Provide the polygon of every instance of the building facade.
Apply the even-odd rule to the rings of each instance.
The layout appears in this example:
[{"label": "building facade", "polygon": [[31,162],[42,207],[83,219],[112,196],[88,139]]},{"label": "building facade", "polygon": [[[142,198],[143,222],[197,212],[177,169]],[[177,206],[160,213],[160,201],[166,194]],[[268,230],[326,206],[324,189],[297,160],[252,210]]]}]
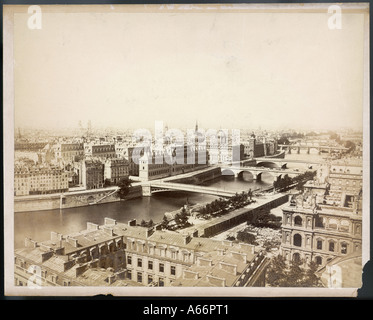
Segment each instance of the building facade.
[{"label": "building facade", "polygon": [[332,263],[335,259],[359,255],[362,251],[362,195],[361,182],[362,176],[359,168],[346,167],[340,168],[338,164],[330,164],[319,168],[316,181],[309,181],[305,186],[304,193],[293,198],[289,205],[283,208],[282,241],[281,248],[283,256],[289,261],[302,259],[306,265],[313,261],[322,266]]},{"label": "building facade", "polygon": [[193,146],[185,145],[163,151],[157,151],[150,154],[144,154],[139,160],[139,178],[144,181],[158,179],[180,174],[186,173],[205,168],[208,166],[208,154],[205,148],[201,146]]},{"label": "building facade", "polygon": [[82,162],[82,171],[81,169],[82,177],[82,182],[83,186],[87,189],[94,189],[103,188],[104,184],[104,165],[100,160],[96,159],[87,159],[83,161]]},{"label": "building facade", "polygon": [[105,182],[109,180],[110,184],[114,184],[114,185],[118,183],[125,178],[128,178],[129,174],[129,162],[125,159],[115,158],[111,158],[113,159],[108,159],[105,161],[104,172],[104,178]]},{"label": "building facade", "polygon": [[88,143],[84,145],[84,146],[85,155],[88,157],[101,158],[99,159],[115,158],[116,156],[115,144],[98,144]]},{"label": "building facade", "polygon": [[77,161],[82,160],[84,156],[84,144],[82,143],[59,143],[58,145],[57,143],[55,150],[56,154],[56,158],[61,160],[66,163],[71,163]]},{"label": "building facade", "polygon": [[68,173],[61,169],[56,167],[42,167],[34,166],[30,168],[20,167],[16,167],[14,174],[14,196],[31,195],[48,194],[59,193],[68,191],[69,183]]}]

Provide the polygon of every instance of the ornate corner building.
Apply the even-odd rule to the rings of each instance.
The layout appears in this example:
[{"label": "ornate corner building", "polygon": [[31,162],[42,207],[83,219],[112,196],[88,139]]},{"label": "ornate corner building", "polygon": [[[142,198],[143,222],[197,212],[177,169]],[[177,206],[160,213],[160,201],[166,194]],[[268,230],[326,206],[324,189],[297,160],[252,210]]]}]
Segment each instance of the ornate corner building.
[{"label": "ornate corner building", "polygon": [[304,187],[303,193],[293,197],[288,206],[283,208],[282,240],[281,249],[283,257],[288,261],[295,260],[304,261],[305,268],[313,260],[321,269],[335,261],[352,257],[361,256],[362,250],[362,168],[359,164],[343,163],[332,163],[319,169],[317,176],[314,181],[309,181]]}]

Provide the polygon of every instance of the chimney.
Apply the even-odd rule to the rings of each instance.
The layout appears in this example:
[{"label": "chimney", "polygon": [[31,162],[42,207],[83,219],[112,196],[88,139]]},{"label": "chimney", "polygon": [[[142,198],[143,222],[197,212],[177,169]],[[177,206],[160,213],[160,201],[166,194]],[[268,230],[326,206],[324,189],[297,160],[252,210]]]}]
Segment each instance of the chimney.
[{"label": "chimney", "polygon": [[51,234],[51,241],[55,241],[57,242],[62,240],[63,235],[59,233],[55,232],[52,231]]},{"label": "chimney", "polygon": [[128,226],[136,226],[136,219],[131,219],[133,220],[128,221]]},{"label": "chimney", "polygon": [[91,231],[96,230],[100,229],[99,228],[99,225],[98,224],[90,223],[92,222],[87,222],[87,230]]},{"label": "chimney", "polygon": [[38,247],[38,246],[37,242],[29,238],[25,238],[25,247],[32,248],[34,248]]},{"label": "chimney", "polygon": [[222,278],[215,277],[210,275],[206,275],[206,278],[209,283],[215,286],[224,287],[225,287],[226,283],[226,279]]},{"label": "chimney", "polygon": [[247,263],[247,254],[233,251],[230,252],[232,257],[239,260],[244,261],[242,262]]},{"label": "chimney", "polygon": [[212,265],[212,261],[211,259],[201,258],[203,257],[198,257],[197,260],[197,265],[200,266],[207,266],[211,267]]},{"label": "chimney", "polygon": [[146,232],[146,238],[149,238],[154,232],[154,227],[150,227],[152,228],[148,228]]},{"label": "chimney", "polygon": [[68,236],[66,240],[67,240],[68,243],[74,247],[78,247],[78,240],[74,238]]},{"label": "chimney", "polygon": [[220,262],[219,264],[219,268],[231,274],[236,275],[237,273],[237,265],[227,263],[223,262]]},{"label": "chimney", "polygon": [[114,224],[114,225],[116,224],[116,220],[111,218],[105,217],[104,222],[105,225],[110,225]]},{"label": "chimney", "polygon": [[183,241],[184,245],[188,244],[190,242],[192,238],[190,235],[191,234],[183,234]]},{"label": "chimney", "polygon": [[113,229],[109,227],[104,226],[103,231],[104,229],[104,231],[107,235],[112,236],[114,235]]},{"label": "chimney", "polygon": [[183,279],[191,279],[198,280],[199,274],[200,273],[188,270],[183,270]]}]

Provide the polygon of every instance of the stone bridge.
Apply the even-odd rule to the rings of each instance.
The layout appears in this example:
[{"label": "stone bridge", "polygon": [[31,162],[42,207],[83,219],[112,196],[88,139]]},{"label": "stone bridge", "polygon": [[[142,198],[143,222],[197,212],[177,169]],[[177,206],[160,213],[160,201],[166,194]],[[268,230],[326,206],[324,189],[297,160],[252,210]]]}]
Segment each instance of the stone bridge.
[{"label": "stone bridge", "polygon": [[217,188],[202,186],[193,185],[180,183],[176,183],[159,181],[151,181],[142,184],[143,196],[151,196],[152,193],[159,192],[174,190],[175,191],[180,191],[193,192],[217,196],[222,197],[231,197],[235,195],[238,191],[233,191]]},{"label": "stone bridge", "polygon": [[309,154],[312,149],[316,150],[319,154],[322,152],[326,152],[330,153],[333,152],[337,152],[341,153],[345,152],[349,149],[344,147],[338,146],[333,146],[321,145],[310,143],[305,143],[301,144],[297,144],[285,145],[279,144],[278,147],[280,151],[285,151],[290,154],[294,151],[298,153],[299,154],[301,149],[305,149],[307,150],[307,154]]},{"label": "stone bridge", "polygon": [[[233,173],[235,177],[238,177],[244,173],[242,172],[248,172],[252,174],[254,180],[261,180],[261,177],[263,173],[268,173],[276,180],[280,177],[287,175],[290,177],[295,177],[305,172],[299,170],[283,169],[279,168],[259,167],[239,167],[229,166],[223,167],[224,166],[221,167],[222,175],[233,175]],[[286,162],[282,167],[286,166]]]}]

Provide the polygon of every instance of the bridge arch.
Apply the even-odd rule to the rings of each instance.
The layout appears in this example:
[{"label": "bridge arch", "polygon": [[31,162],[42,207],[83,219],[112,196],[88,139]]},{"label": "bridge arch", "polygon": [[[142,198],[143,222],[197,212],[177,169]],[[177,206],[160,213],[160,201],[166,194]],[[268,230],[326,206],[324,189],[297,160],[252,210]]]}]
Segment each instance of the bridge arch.
[{"label": "bridge arch", "polygon": [[264,171],[262,172],[261,172],[256,175],[256,179],[257,181],[261,181],[264,173],[265,175],[266,176],[270,176],[274,179],[272,180],[275,181],[280,177],[283,175],[277,173]]},{"label": "bridge arch", "polygon": [[236,176],[236,174],[233,170],[229,169],[223,169],[221,174],[224,176]]},{"label": "bridge arch", "polygon": [[253,173],[253,172],[245,170],[246,171],[242,171],[237,174],[237,177],[245,181],[251,181],[255,179],[256,179],[256,174]]},{"label": "bridge arch", "polygon": [[261,161],[257,163],[256,166],[257,167],[276,168],[280,168],[280,167],[277,163],[270,161]]}]

